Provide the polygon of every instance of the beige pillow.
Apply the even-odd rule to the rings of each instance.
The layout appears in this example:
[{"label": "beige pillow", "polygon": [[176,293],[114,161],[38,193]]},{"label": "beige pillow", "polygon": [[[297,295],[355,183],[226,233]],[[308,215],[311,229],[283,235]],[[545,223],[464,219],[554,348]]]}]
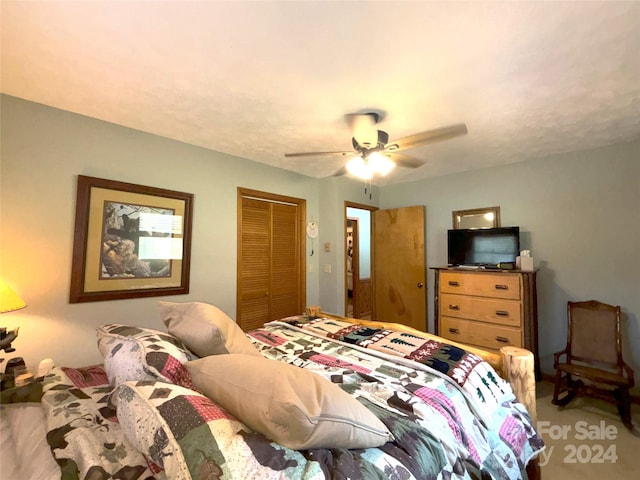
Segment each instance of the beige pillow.
[{"label": "beige pillow", "polygon": [[194,385],[202,392],[248,426],[283,446],[294,449],[329,448],[360,448],[379,447],[394,438],[384,424],[367,408],[336,385],[316,374],[298,367],[262,357],[238,354],[218,356],[211,356],[188,362],[184,365],[191,375]]},{"label": "beige pillow", "polygon": [[253,345],[239,326],[219,308],[210,304],[199,302],[186,302],[180,303],[159,301],[158,306],[161,319],[167,327],[169,332],[178,338],[193,352],[200,357],[219,354],[238,353],[261,356],[258,350]]}]

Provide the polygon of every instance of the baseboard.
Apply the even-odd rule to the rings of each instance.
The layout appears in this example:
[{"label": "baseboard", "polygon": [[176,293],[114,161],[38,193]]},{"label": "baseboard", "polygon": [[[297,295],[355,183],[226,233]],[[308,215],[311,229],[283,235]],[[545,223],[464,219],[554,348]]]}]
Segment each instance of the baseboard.
[{"label": "baseboard", "polygon": [[544,372],[541,372],[541,381],[545,381],[553,383],[555,382],[555,376]]}]

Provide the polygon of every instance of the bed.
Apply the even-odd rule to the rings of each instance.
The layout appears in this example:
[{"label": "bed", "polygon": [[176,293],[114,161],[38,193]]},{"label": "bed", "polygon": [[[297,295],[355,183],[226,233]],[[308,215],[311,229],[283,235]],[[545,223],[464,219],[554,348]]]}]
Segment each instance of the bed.
[{"label": "bed", "polygon": [[[530,387],[515,382],[520,401],[509,383],[497,375],[504,361],[501,356],[446,342],[439,338],[401,326],[374,322],[360,322],[319,312],[286,318],[245,334],[217,307],[199,302],[182,303],[158,302],[162,328],[154,329],[115,323],[98,327],[97,340],[104,363],[81,368],[54,367],[44,380],[40,424],[55,462],[55,470],[37,478],[90,479],[407,479],[539,478],[536,456],[545,448],[526,405]],[[518,368],[518,378],[534,374]]]}]

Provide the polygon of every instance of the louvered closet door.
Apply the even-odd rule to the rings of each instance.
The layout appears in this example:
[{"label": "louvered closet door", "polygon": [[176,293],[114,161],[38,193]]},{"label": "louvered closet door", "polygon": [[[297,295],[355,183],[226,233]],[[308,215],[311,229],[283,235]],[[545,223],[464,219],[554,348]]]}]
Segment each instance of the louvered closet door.
[{"label": "louvered closet door", "polygon": [[304,199],[303,206],[242,196],[241,201],[241,210],[239,227],[238,276],[238,324],[246,331],[260,327],[266,322],[301,313],[304,308],[305,295],[303,254],[304,250],[304,238],[302,234]]},{"label": "louvered closet door", "polygon": [[300,240],[297,236],[297,207],[293,205],[272,204],[272,236],[271,291],[270,320],[277,320],[289,316],[301,313],[298,306],[300,302],[300,292],[298,287],[300,283],[298,274],[300,261],[296,246]]},{"label": "louvered closet door", "polygon": [[260,327],[269,320],[270,301],[269,297],[271,288],[270,282],[271,260],[271,206],[268,202],[242,198],[242,204],[241,249],[239,261],[240,273],[240,320],[239,325],[246,331]]}]

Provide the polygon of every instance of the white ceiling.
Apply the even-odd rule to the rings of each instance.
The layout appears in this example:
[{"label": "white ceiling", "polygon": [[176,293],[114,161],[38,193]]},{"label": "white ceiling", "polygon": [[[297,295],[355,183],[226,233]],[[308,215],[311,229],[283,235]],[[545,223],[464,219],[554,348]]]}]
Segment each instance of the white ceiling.
[{"label": "white ceiling", "polygon": [[1,89],[3,93],[312,176],[329,176],[343,165],[341,157],[284,158],[284,152],[351,150],[351,135],[342,115],[371,110],[387,112],[379,127],[389,133],[391,140],[442,126],[466,122],[469,135],[406,151],[427,163],[416,170],[397,168],[378,185],[391,184],[514,162],[640,138],[640,2],[515,2],[386,2],[94,1],[1,1]]}]

